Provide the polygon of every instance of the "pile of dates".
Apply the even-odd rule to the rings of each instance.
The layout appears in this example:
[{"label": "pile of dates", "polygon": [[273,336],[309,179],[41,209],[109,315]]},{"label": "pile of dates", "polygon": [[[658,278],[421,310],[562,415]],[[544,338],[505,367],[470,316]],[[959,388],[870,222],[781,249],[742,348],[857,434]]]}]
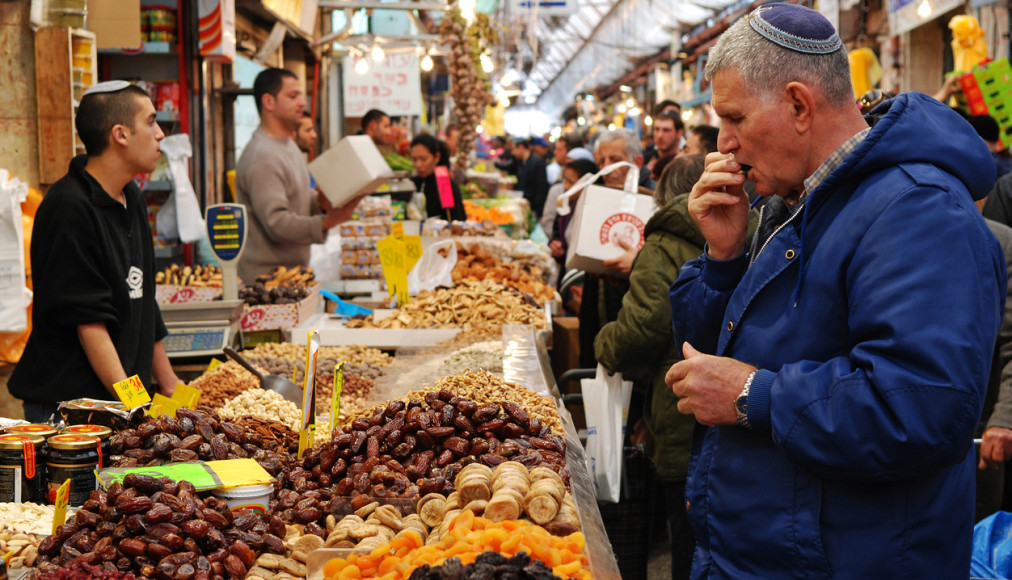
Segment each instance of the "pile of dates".
[{"label": "pile of dates", "polygon": [[506,461],[517,461],[530,468],[545,466],[559,473],[568,488],[569,472],[565,465],[565,441],[515,403],[510,402],[481,405],[444,390],[426,393],[424,400],[394,401],[377,409],[370,418],[360,417],[341,430],[335,430],[332,442],[308,451],[292,470],[280,475],[281,487],[298,493],[332,486],[337,496],[367,495],[378,498],[416,498],[431,493],[451,494],[456,475],[468,464],[478,462],[493,467]]},{"label": "pile of dates", "polygon": [[115,434],[110,441],[112,467],[158,466],[162,463],[252,458],[273,475],[280,473],[289,463],[291,456],[276,439],[264,437],[255,430],[244,429],[237,425],[220,419],[212,410],[204,408],[197,410],[182,408],[176,411],[176,418],[166,415],[151,420],[134,429],[128,429]]},{"label": "pile of dates", "polygon": [[71,522],[60,527],[40,544],[39,568],[44,572],[60,567],[79,568],[83,565],[94,566],[110,572],[128,572],[145,578],[193,580],[241,579],[253,565],[259,552],[286,554],[282,538],[286,531],[284,523],[277,517],[263,516],[247,510],[233,514],[226,502],[215,497],[199,498],[193,485],[185,481],[179,482],[137,474],[128,474],[121,483],[113,483],[106,492],[94,490]]}]

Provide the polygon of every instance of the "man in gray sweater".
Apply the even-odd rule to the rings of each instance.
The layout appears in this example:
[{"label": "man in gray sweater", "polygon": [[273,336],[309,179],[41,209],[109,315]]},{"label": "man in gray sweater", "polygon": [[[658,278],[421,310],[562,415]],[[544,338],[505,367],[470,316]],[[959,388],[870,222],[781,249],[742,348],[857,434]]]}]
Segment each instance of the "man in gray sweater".
[{"label": "man in gray sweater", "polygon": [[266,274],[276,266],[308,266],[311,243],[324,243],[329,229],[349,219],[360,199],[355,199],[341,208],[332,208],[325,198],[311,189],[309,174],[302,154],[292,138],[301,123],[306,101],[299,80],[291,71],[270,67],[258,74],[254,82],[254,95],[261,123],[246,146],[236,168],[237,201],[249,209],[249,229],[247,243],[239,264],[239,275],[245,283],[252,283],[258,275]]}]

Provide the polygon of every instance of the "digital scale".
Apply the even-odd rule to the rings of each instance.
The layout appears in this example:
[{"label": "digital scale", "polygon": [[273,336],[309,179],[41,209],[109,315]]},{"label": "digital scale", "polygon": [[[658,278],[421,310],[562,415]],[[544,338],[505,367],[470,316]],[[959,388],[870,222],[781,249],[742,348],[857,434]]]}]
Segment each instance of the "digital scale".
[{"label": "digital scale", "polygon": [[208,206],[205,213],[205,220],[210,246],[222,268],[223,299],[210,302],[197,302],[159,305],[169,335],[162,341],[170,358],[178,358],[220,355],[224,346],[236,346],[241,343],[239,335],[239,320],[243,311],[243,301],[238,299],[237,262],[242,253],[247,234],[246,208],[242,205],[229,203]]}]

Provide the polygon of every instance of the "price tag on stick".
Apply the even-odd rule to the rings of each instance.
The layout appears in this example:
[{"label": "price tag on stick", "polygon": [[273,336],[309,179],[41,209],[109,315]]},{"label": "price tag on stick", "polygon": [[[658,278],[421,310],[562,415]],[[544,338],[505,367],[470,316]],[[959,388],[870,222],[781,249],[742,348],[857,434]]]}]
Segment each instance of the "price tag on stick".
[{"label": "price tag on stick", "polygon": [[340,397],[342,392],[344,376],[343,369],[346,361],[342,361],[335,366],[334,371],[334,381],[332,393],[331,410],[331,432],[337,423],[337,419],[339,415],[340,405]]},{"label": "price tag on stick", "polygon": [[56,534],[57,528],[65,524],[67,508],[69,501],[69,492],[71,480],[67,479],[56,491],[55,502],[55,507],[53,521],[52,534]]},{"label": "price tag on stick", "polygon": [[449,171],[445,166],[437,166],[434,171],[440,200],[441,207],[445,209],[453,208],[455,205],[452,189],[452,184]]},{"label": "price tag on stick", "polygon": [[316,391],[315,378],[320,341],[318,329],[314,329],[309,332],[307,340],[302,407],[302,422],[299,440],[298,457],[301,458],[306,450],[313,446],[313,437],[316,425]]}]

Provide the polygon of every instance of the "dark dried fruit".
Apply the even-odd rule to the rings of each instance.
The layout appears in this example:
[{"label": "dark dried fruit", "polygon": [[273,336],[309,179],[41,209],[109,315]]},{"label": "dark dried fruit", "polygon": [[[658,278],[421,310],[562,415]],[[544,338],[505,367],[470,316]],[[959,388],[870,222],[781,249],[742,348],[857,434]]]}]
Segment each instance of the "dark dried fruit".
[{"label": "dark dried fruit", "polygon": [[239,540],[230,545],[228,549],[229,553],[237,557],[247,569],[253,566],[256,556],[253,550],[243,541]]},{"label": "dark dried fruit", "polygon": [[503,436],[507,438],[518,438],[525,435],[525,429],[516,423],[508,422],[503,425],[501,432]]},{"label": "dark dried fruit", "polygon": [[149,524],[156,524],[169,521],[172,517],[173,511],[168,505],[162,503],[158,503],[149,508],[144,515],[145,522]]},{"label": "dark dried fruit", "polygon": [[500,410],[500,405],[494,404],[489,404],[483,405],[477,408],[472,417],[475,422],[484,423],[490,421],[498,415]]},{"label": "dark dried fruit", "polygon": [[117,547],[124,555],[132,557],[140,556],[144,554],[147,546],[143,541],[131,538],[127,538],[119,542]]},{"label": "dark dried fruit", "polygon": [[121,494],[117,499],[115,503],[116,509],[122,514],[136,514],[145,512],[152,507],[152,502],[150,498],[146,496],[129,497]]},{"label": "dark dried fruit", "polygon": [[229,554],[223,561],[224,570],[229,578],[241,579],[245,576],[247,568],[238,557],[233,554]]}]

